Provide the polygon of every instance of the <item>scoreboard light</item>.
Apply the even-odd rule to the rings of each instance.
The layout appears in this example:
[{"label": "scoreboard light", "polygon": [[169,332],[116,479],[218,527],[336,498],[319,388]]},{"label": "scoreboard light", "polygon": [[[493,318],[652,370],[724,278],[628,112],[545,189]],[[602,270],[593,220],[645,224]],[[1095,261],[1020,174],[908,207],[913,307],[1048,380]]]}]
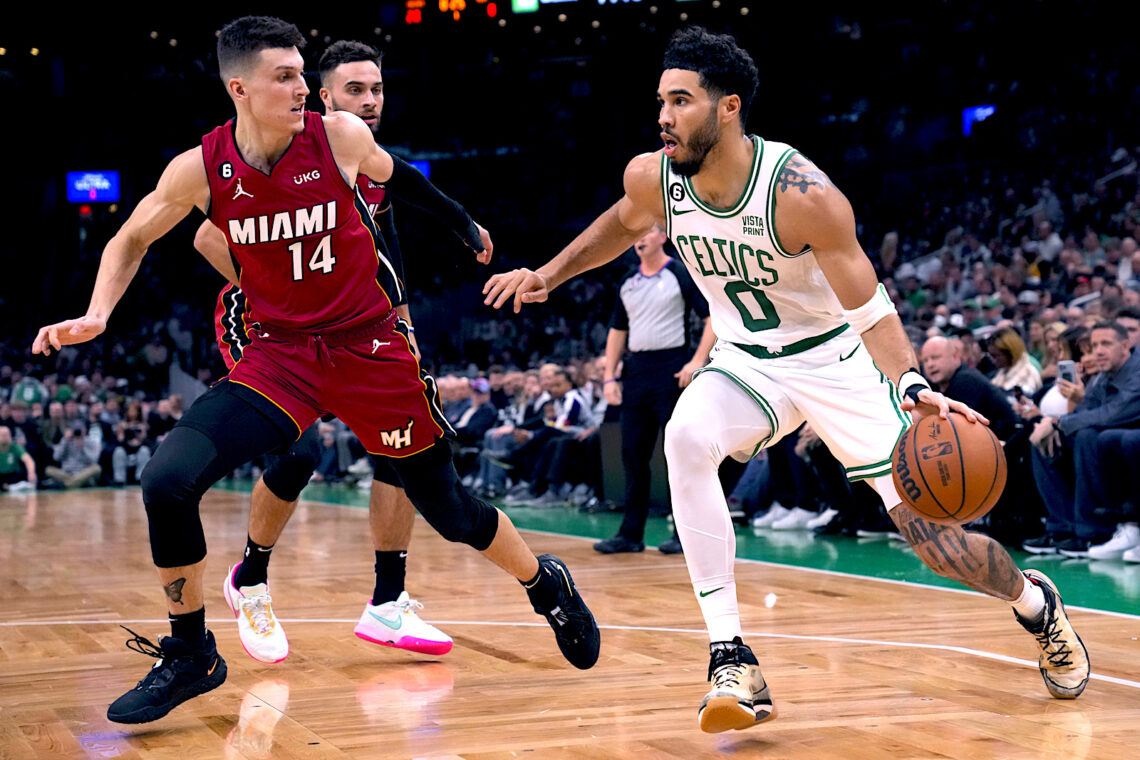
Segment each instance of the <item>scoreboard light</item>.
[{"label": "scoreboard light", "polygon": [[412,25],[421,24],[423,17],[423,10],[426,6],[426,0],[405,0],[405,10],[404,19],[406,24]]},{"label": "scoreboard light", "polygon": [[120,200],[120,177],[118,171],[105,171],[99,172],[90,171],[86,172],[67,172],[67,201],[74,203],[109,202],[115,202]]},{"label": "scoreboard light", "polygon": [[539,0],[511,0],[511,7],[513,12],[517,14],[538,12],[539,6]]}]

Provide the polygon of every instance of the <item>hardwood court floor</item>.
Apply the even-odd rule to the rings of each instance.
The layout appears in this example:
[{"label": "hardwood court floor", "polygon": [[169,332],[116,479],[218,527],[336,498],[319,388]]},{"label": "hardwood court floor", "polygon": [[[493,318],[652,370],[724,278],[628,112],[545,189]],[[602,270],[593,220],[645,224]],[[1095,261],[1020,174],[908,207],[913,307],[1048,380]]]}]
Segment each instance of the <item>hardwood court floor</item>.
[{"label": "hardwood court floor", "polygon": [[736,569],[746,628],[781,711],[777,720],[743,732],[706,736],[696,726],[696,708],[706,688],[707,642],[682,559],[654,553],[600,558],[584,540],[546,534],[526,534],[533,548],[563,556],[603,628],[602,658],[590,672],[565,665],[545,623],[532,612],[517,584],[467,548],[445,543],[418,520],[409,563],[408,588],[427,605],[423,615],[456,638],[453,652],[437,659],[367,644],[351,634],[371,586],[371,558],[364,510],[303,503],[275,552],[271,570],[275,608],[289,634],[293,652],[283,664],[263,665],[244,655],[219,589],[227,568],[244,547],[247,495],[212,491],[202,506],[212,556],[206,610],[230,670],[226,684],[152,724],[128,728],[105,720],[106,705],[144,675],[152,660],[125,649],[119,621],[152,638],[166,630],[161,594],[150,561],[138,490],[0,495],[0,758],[281,758],[810,758],[1057,758],[1134,758],[1140,739],[1140,683],[1136,675],[1140,616],[1073,611],[1072,617],[1093,658],[1095,679],[1078,701],[1049,699],[1036,670],[1036,647],[1003,604],[974,595],[747,562]]}]

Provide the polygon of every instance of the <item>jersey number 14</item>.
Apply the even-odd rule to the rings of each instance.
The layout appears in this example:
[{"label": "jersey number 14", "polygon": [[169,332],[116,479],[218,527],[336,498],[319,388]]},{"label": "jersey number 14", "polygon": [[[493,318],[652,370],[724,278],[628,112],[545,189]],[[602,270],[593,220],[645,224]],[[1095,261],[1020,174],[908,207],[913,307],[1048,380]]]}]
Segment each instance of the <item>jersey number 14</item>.
[{"label": "jersey number 14", "polygon": [[[308,262],[308,271],[320,271],[324,274],[331,273],[336,260],[331,251],[331,235],[326,235],[320,239]],[[301,281],[304,276],[302,241],[298,241],[288,246],[288,249],[292,255],[292,269],[293,281]]]}]

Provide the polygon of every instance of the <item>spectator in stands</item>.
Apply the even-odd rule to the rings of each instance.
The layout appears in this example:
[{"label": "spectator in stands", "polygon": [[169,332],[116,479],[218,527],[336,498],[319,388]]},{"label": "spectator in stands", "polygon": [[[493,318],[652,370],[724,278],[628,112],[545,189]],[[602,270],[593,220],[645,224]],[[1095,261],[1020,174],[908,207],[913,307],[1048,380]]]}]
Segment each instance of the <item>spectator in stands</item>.
[{"label": "spectator in stands", "polygon": [[474,459],[486,433],[494,424],[498,417],[498,412],[491,400],[491,391],[488,379],[479,377],[470,380],[471,403],[461,416],[453,424],[456,435],[453,444],[456,450],[455,464],[460,475],[464,477],[466,486],[472,486],[475,476],[471,471],[474,466]]},{"label": "spectator in stands", "polygon": [[60,466],[50,466],[45,468],[45,474],[67,489],[92,485],[99,477],[102,471],[98,462],[101,452],[101,443],[99,439],[89,436],[86,425],[83,420],[77,420],[64,431],[61,441],[54,446],[53,454]]},{"label": "spectator in stands", "polygon": [[578,434],[595,424],[589,405],[572,384],[569,373],[562,367],[556,367],[549,373],[545,388],[552,400],[544,408],[544,426],[525,437],[525,443],[508,455],[507,461],[525,477],[507,496],[503,503],[510,505],[524,504],[542,506],[565,505],[565,501],[558,492],[561,483],[551,483],[551,463],[555,450],[548,446],[553,439]]},{"label": "spectator in stands", "polygon": [[1011,391],[1019,387],[1025,394],[1031,395],[1042,387],[1041,374],[1033,365],[1020,335],[1012,327],[1005,327],[995,332],[990,338],[987,344],[987,352],[998,369],[992,378],[993,384],[1007,391]]},{"label": "spectator in stands", "polygon": [[12,433],[9,427],[0,425],[0,490],[16,491],[34,490],[37,482],[36,467],[35,462],[25,449],[13,440]]},{"label": "spectator in stands", "polygon": [[523,379],[521,392],[516,392],[510,405],[501,411],[499,419],[500,425],[487,431],[485,435],[478,474],[475,480],[475,486],[484,497],[497,498],[505,494],[508,469],[514,470],[508,461],[509,453],[526,441],[535,429],[541,428],[544,423],[544,407],[550,400],[550,395],[543,388],[538,370],[527,371]]},{"label": "spectator in stands", "polygon": [[149,447],[153,450],[173,428],[177,421],[173,415],[171,401],[165,398],[158,401],[156,407],[150,414],[147,419],[148,432],[152,443]]},{"label": "spectator in stands", "polygon": [[1101,322],[1091,332],[1092,354],[1100,371],[1086,385],[1058,380],[1067,396],[1077,402],[1074,411],[1059,417],[1043,416],[1036,424],[1030,440],[1036,445],[1032,458],[1034,473],[1048,512],[1045,535],[1024,543],[1023,548],[1034,553],[1059,553],[1075,557],[1088,556],[1089,547],[1106,543],[1111,538],[1116,520],[1109,521],[1097,511],[1097,480],[1102,477],[1097,446],[1098,434],[1103,430],[1120,428],[1140,423],[1140,353],[1129,354],[1127,331],[1116,322]]},{"label": "spectator in stands", "polygon": [[148,436],[147,426],[142,414],[142,407],[140,401],[133,401],[128,404],[125,416],[115,427],[114,446],[112,453],[112,482],[116,485],[125,485],[129,482],[138,482],[138,475],[142,472],[150,458],[152,451],[147,444]]}]

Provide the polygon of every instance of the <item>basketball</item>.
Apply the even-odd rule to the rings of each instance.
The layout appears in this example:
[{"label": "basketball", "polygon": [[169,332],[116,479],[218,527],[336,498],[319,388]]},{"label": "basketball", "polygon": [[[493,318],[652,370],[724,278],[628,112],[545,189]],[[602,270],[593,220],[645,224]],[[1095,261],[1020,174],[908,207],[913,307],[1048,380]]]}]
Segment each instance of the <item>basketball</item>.
[{"label": "basketball", "polygon": [[970,422],[961,414],[951,413],[947,420],[935,415],[926,416],[906,430],[899,440],[892,458],[893,481],[900,496],[916,513],[930,521],[947,524],[964,524],[982,517],[996,504],[1006,484],[1007,464],[1001,444],[987,425]]}]

